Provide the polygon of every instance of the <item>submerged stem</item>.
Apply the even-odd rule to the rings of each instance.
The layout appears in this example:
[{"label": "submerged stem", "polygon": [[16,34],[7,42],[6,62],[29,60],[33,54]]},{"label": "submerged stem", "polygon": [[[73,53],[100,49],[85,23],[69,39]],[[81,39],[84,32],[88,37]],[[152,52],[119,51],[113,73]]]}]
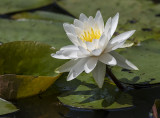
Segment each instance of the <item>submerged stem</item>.
[{"label": "submerged stem", "polygon": [[120,90],[124,90],[125,88],[124,87],[119,81],[108,67],[107,65],[106,67],[106,72],[117,86]]}]

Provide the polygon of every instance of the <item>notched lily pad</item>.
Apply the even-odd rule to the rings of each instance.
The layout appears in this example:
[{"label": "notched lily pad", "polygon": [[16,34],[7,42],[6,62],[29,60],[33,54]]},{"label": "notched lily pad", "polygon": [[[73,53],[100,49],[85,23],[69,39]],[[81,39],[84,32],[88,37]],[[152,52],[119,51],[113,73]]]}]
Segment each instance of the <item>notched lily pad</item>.
[{"label": "notched lily pad", "polygon": [[160,64],[159,66],[160,60],[160,41],[156,40],[148,40],[141,43],[141,46],[137,46],[126,49],[124,51],[120,52],[122,56],[123,54],[125,57],[126,58],[136,65],[139,69],[140,70],[136,71],[126,70],[116,66],[117,67],[113,67],[112,70],[116,77],[121,81],[125,83],[132,84],[145,85],[149,84],[153,84],[160,83],[160,74],[159,76],[160,68]]},{"label": "notched lily pad", "polygon": [[54,72],[57,67],[64,63],[64,60],[61,60],[55,59],[51,57],[51,53],[53,53],[57,51],[48,45],[36,42],[26,41],[19,42],[17,41],[18,42],[13,42],[0,45],[0,56],[1,54],[0,63],[0,67],[1,65],[0,72],[0,96],[4,98],[9,99],[25,97],[40,93],[41,92],[47,89],[50,85],[54,83],[54,81],[61,75]]},{"label": "notched lily pad", "polygon": [[0,98],[0,115],[3,115],[15,112],[18,110],[13,104],[5,100]]},{"label": "notched lily pad", "polygon": [[91,74],[82,73],[81,75],[77,77],[78,78],[69,82],[66,82],[65,78],[67,77],[63,76],[59,79],[56,81],[55,85],[57,85],[63,93],[62,95],[58,97],[61,102],[66,105],[68,105],[74,107],[90,109],[115,109],[131,107],[132,105],[132,98],[129,94],[122,92],[117,88],[115,84],[110,81],[106,78],[105,83],[102,89],[98,88],[94,81],[94,80]]}]

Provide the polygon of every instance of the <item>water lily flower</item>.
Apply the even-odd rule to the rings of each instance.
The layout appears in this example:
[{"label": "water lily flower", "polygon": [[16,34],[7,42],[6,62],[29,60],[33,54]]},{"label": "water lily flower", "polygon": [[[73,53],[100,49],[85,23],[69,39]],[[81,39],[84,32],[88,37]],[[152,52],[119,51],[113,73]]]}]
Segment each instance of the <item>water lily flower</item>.
[{"label": "water lily flower", "polygon": [[68,81],[72,80],[82,73],[84,70],[87,74],[88,73],[92,72],[92,74],[96,82],[100,88],[103,86],[106,70],[106,65],[114,66],[117,65],[123,68],[134,70],[138,70],[138,68],[133,64],[129,61],[116,52],[114,51],[119,48],[123,48],[132,46],[132,44],[126,44],[125,41],[134,34],[135,30],[128,31],[118,35],[118,36],[111,38],[115,31],[117,27],[119,17],[119,13],[116,14],[113,18],[109,18],[106,23],[105,25],[101,14],[98,10],[94,19],[92,16],[87,17],[85,14],[81,13],[79,19],[75,19],[73,24],[64,23],[63,26],[65,31],[67,35],[70,40],[74,45],[70,45],[63,47],[58,51],[57,50],[56,54],[52,54],[51,56],[58,59],[72,59],[57,69],[60,73],[65,72],[69,72],[67,79]]}]

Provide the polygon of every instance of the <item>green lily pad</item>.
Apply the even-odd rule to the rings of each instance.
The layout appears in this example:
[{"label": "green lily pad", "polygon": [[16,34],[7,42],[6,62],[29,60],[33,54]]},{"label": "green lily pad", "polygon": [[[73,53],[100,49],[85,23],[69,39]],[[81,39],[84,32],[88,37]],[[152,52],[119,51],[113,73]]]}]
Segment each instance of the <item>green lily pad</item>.
[{"label": "green lily pad", "polygon": [[21,11],[33,9],[45,6],[50,4],[54,2],[56,0],[26,0],[28,1],[24,0],[4,0],[0,2],[0,14],[4,14],[9,13]]},{"label": "green lily pad", "polygon": [[40,11],[37,11],[33,12],[25,12],[16,14],[11,17],[14,19],[29,19],[44,20],[56,22],[68,22],[72,23],[74,19],[71,17],[66,15],[50,12]]},{"label": "green lily pad", "polygon": [[59,79],[56,81],[55,85],[57,85],[61,91],[64,91],[62,95],[57,98],[64,104],[67,105],[74,107],[90,109],[114,109],[131,107],[132,105],[132,97],[128,94],[121,91],[116,87],[116,85],[106,78],[105,83],[102,89],[98,88],[91,74],[82,73],[81,75],[77,77],[78,78],[69,82],[66,82],[65,78],[67,77],[63,76]]},{"label": "green lily pad", "polygon": [[55,47],[57,49],[62,48],[60,47],[65,46],[71,44],[71,42],[66,35],[66,34],[63,28],[62,23],[58,22],[52,22],[32,20],[20,20],[22,21],[8,20],[0,19],[0,29],[2,29],[0,32],[0,42],[5,43],[15,41],[36,41],[45,43]]},{"label": "green lily pad", "polygon": [[0,98],[0,115],[3,115],[15,112],[18,110],[13,104],[5,100]]},{"label": "green lily pad", "polygon": [[95,15],[98,9],[99,10],[102,12],[102,15],[104,18],[105,23],[106,21],[109,17],[113,17],[118,11],[120,14],[118,29],[115,31],[119,33],[130,30],[136,30],[136,33],[132,36],[132,40],[136,43],[139,43],[139,41],[143,41],[144,40],[153,38],[156,39],[160,39],[160,19],[158,16],[160,9],[160,4],[154,4],[152,1],[148,0],[131,0],[133,1],[127,0],[122,0],[124,1],[116,0],[112,0],[112,2],[109,0],[83,0],[61,0],[56,2],[58,3],[57,4],[78,18],[81,12],[87,14],[87,16],[95,16]]},{"label": "green lily pad", "polygon": [[121,81],[125,83],[134,84],[139,84],[143,85],[148,84],[153,84],[160,83],[160,77],[159,73],[160,67],[159,62],[160,64],[160,41],[156,40],[149,40],[142,42],[140,46],[136,46],[131,48],[129,48],[125,50],[120,52],[121,56],[122,55],[136,65],[139,69],[138,71],[133,71],[124,69],[116,66],[112,68],[112,70],[116,77]]},{"label": "green lily pad", "polygon": [[50,85],[54,83],[54,81],[61,75],[54,72],[56,68],[63,64],[66,61],[52,58],[50,54],[56,52],[56,50],[52,48],[48,45],[37,42],[25,41],[18,41],[16,42],[7,43],[0,45],[0,56],[1,54],[0,63],[0,67],[1,65],[0,72],[0,96],[3,98],[7,99],[20,98],[29,96],[40,93],[41,92],[46,90]]}]

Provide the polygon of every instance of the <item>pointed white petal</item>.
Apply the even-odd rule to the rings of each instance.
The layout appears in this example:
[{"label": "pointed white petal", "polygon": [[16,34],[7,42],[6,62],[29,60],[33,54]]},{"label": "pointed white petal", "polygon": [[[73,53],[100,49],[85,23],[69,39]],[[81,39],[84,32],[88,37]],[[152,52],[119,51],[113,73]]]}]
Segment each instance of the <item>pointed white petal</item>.
[{"label": "pointed white petal", "polygon": [[63,26],[66,33],[70,33],[74,35],[77,34],[75,32],[74,25],[71,25],[67,23],[64,23]]},{"label": "pointed white petal", "polygon": [[104,31],[107,36],[107,34],[111,26],[112,21],[111,17],[107,20]]},{"label": "pointed white petal", "polygon": [[65,46],[60,49],[61,50],[79,50],[79,48],[77,46],[73,45],[67,45],[69,46]]},{"label": "pointed white petal", "polygon": [[90,26],[90,27],[94,27],[95,23],[94,19],[91,15],[88,20],[88,22]]},{"label": "pointed white petal", "polygon": [[83,22],[77,19],[75,19],[74,22],[75,27],[79,27],[79,28],[83,29]]},{"label": "pointed white petal", "polygon": [[92,74],[95,80],[99,87],[100,88],[102,88],[104,81],[106,70],[106,65],[101,62],[98,62],[96,67],[95,68],[92,72]]},{"label": "pointed white petal", "polygon": [[102,53],[102,49],[96,49],[91,52],[94,56],[98,56]]},{"label": "pointed white petal", "polygon": [[107,45],[109,40],[108,39],[106,35],[104,34],[103,33],[99,40],[99,48],[104,49],[102,48],[106,46],[104,45]]},{"label": "pointed white petal", "polygon": [[94,44],[95,48],[98,48],[99,46],[99,40],[97,39],[93,39],[92,42]]},{"label": "pointed white petal", "polygon": [[64,55],[66,57],[71,58],[69,59],[78,58],[77,52],[78,54],[79,50],[63,50],[62,55]]},{"label": "pointed white petal", "polygon": [[100,11],[98,10],[95,17],[95,21],[97,22],[99,29],[100,31],[101,29],[101,34],[103,32],[104,28],[104,22]]},{"label": "pointed white petal", "polygon": [[56,71],[60,73],[65,72],[69,72],[72,68],[79,60],[79,59],[75,60],[71,60],[67,62],[58,68]]},{"label": "pointed white petal", "polygon": [[86,73],[90,73],[95,67],[97,64],[97,57],[90,57],[87,62],[84,66],[84,69]]},{"label": "pointed white petal", "polygon": [[119,13],[118,13],[112,18],[111,31],[111,37],[113,35],[117,27],[119,18]]},{"label": "pointed white petal", "polygon": [[99,57],[99,61],[100,61],[105,64],[113,66],[115,66],[117,63],[114,57],[108,53],[104,53]]},{"label": "pointed white petal", "polygon": [[53,54],[50,55],[54,58],[61,59],[70,59],[70,58],[63,55]]},{"label": "pointed white petal", "polygon": [[112,39],[110,43],[112,44],[116,43],[120,43],[124,41],[125,41],[134,34],[135,30],[131,30],[133,31],[128,31],[121,34],[120,34]]},{"label": "pointed white petal", "polygon": [[88,20],[87,16],[85,14],[81,13],[79,19],[79,20],[83,22]]},{"label": "pointed white petal", "polygon": [[133,64],[126,59],[122,56],[116,52],[114,51],[110,52],[110,53],[113,57],[114,55],[115,60],[116,58],[117,64],[117,65],[123,68],[129,69],[132,70],[138,70],[138,68]]},{"label": "pointed white petal", "polygon": [[89,58],[85,58],[81,59],[74,65],[69,74],[67,78],[67,81],[69,81],[75,78],[84,71],[84,66],[88,59]]},{"label": "pointed white petal", "polygon": [[70,33],[66,33],[71,42],[75,45],[79,45],[78,39],[77,39],[76,35],[74,35]]}]

